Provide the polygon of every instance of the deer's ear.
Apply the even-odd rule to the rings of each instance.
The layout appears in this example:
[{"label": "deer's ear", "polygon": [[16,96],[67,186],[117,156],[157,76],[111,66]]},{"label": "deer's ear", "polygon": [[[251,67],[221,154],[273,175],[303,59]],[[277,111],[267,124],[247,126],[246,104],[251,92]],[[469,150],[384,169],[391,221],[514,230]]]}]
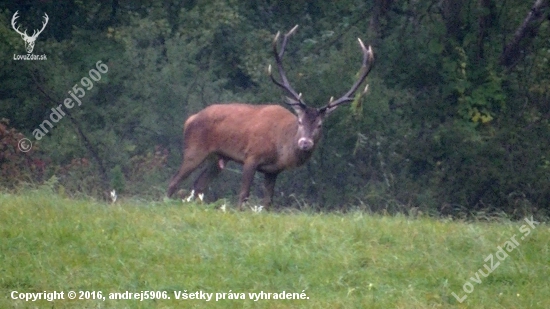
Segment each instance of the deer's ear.
[{"label": "deer's ear", "polygon": [[304,108],[303,110],[300,106],[296,105],[292,105],[292,106],[298,117],[298,118],[302,118],[303,117],[305,113]]},{"label": "deer's ear", "polygon": [[286,98],[285,96],[285,103],[290,106],[292,107],[299,117],[304,114],[304,111],[305,109],[302,102],[300,101],[287,96]]},{"label": "deer's ear", "polygon": [[333,106],[335,107],[325,107],[318,109],[319,114],[320,114],[322,119],[326,118],[329,115],[335,110],[337,106]]},{"label": "deer's ear", "polygon": [[284,100],[286,104],[293,106],[298,106],[302,104],[301,101],[287,96],[285,96]]}]

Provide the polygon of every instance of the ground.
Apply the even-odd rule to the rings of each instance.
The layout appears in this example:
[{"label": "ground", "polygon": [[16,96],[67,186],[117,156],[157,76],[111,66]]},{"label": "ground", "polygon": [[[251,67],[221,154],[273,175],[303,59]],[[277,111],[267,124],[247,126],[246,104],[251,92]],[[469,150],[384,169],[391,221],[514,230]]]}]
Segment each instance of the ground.
[{"label": "ground", "polygon": [[[550,230],[547,224],[523,220],[514,222],[504,218],[469,222],[441,218],[375,215],[357,211],[344,214],[307,212],[238,212],[227,206],[225,212],[215,205],[203,205],[178,201],[158,202],[119,200],[113,204],[84,199],[65,198],[47,191],[35,190],[16,194],[0,193],[0,308],[173,308],[177,307],[278,308],[550,308]],[[59,298],[63,291],[62,299],[32,301],[34,297]],[[71,291],[75,292],[76,299],[68,299]],[[161,298],[155,300],[134,298]]]}]

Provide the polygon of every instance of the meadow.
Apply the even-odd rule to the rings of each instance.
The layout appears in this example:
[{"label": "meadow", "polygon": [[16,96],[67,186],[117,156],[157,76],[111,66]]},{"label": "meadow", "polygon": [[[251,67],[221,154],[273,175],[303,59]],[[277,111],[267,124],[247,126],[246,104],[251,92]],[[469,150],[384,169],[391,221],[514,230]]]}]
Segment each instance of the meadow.
[{"label": "meadow", "polygon": [[[469,221],[419,216],[369,214],[359,211],[344,213],[323,213],[303,211],[254,212],[250,211],[239,212],[230,207],[221,210],[219,205],[206,205],[177,201],[161,202],[122,200],[112,203],[64,197],[46,190],[31,190],[14,194],[0,192],[0,308],[550,308],[550,230],[545,222],[512,221],[502,218]],[[53,291],[63,292],[63,300],[27,300],[23,297],[49,297]],[[146,299],[108,299],[114,295],[124,298],[150,298]],[[74,291],[77,299],[68,299],[68,291]]]}]

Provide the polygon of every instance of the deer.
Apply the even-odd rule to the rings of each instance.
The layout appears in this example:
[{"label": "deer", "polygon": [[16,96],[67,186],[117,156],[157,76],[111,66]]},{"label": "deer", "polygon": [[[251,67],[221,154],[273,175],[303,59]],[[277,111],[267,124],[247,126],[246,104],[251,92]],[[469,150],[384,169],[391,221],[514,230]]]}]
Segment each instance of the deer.
[{"label": "deer", "polygon": [[[301,166],[309,160],[320,140],[323,120],[340,105],[354,101],[358,89],[372,69],[374,56],[371,46],[366,47],[359,37],[358,41],[362,52],[363,58],[359,76],[349,91],[336,100],[332,96],[328,104],[319,108],[307,106],[302,98],[302,94],[295,91],[290,84],[284,69],[282,60],[289,37],[297,30],[298,24],[283,36],[280,51],[278,50],[280,31],[275,36],[272,43],[273,52],[280,80],[275,79],[270,64],[268,68],[268,73],[273,83],[284,90],[288,95],[284,101],[288,106],[294,110],[295,114],[278,104],[255,105],[242,103],[231,103],[210,105],[187,119],[184,124],[183,135],[184,139],[183,162],[179,170],[171,179],[166,196],[171,197],[182,180],[186,178],[204,162],[208,162],[206,167],[198,176],[194,182],[192,192],[199,194],[203,193],[211,179],[215,177],[224,169],[227,162],[233,161],[243,165],[241,185],[238,200],[238,209],[242,210],[243,205],[248,199],[255,172],[261,172],[264,176],[264,193],[263,206],[267,209],[271,205],[277,176],[283,171]],[[359,100],[367,91],[368,85],[358,94]]]},{"label": "deer", "polygon": [[43,17],[44,18],[44,22],[42,23],[42,27],[37,33],[37,30],[34,30],[32,36],[28,36],[26,32],[26,30],[23,32],[19,31],[19,26],[16,27],[16,19],[19,18],[18,13],[18,11],[16,11],[12,18],[11,23],[13,29],[19,34],[20,34],[23,39],[25,43],[25,46],[27,53],[31,54],[34,48],[36,39],[37,39],[38,35],[42,33],[42,32],[45,28],[49,20],[49,17],[45,12]]}]

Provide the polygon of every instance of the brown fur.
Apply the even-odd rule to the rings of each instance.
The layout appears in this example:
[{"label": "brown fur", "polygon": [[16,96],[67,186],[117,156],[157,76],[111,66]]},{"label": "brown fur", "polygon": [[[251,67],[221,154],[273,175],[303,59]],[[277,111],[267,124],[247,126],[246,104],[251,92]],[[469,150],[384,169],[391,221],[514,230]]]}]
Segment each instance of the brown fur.
[{"label": "brown fur", "polygon": [[[204,191],[208,182],[220,172],[227,161],[234,161],[243,165],[243,178],[239,200],[240,205],[248,198],[251,183],[255,171],[259,171],[265,174],[265,184],[266,195],[264,201],[266,207],[270,204],[277,175],[284,170],[302,165],[310,158],[320,137],[322,115],[315,109],[308,109],[298,112],[298,117],[280,105],[253,105],[237,103],[212,105],[189,117],[184,125],[184,156],[182,165],[179,171],[172,179],[169,186],[168,197],[174,193],[180,181],[184,179],[205,161],[211,157],[213,162],[198,177],[194,185],[195,192],[200,193]],[[302,150],[298,145],[298,139],[305,136],[313,141],[312,149]]]},{"label": "brown fur", "polygon": [[359,99],[368,90],[367,86],[356,99],[354,94],[370,72],[374,58],[371,47],[367,47],[358,39],[363,55],[363,61],[359,77],[348,92],[336,100],[331,99],[327,105],[318,109],[309,107],[303,101],[300,94],[291,87],[284,71],[281,59],[288,39],[297,29],[297,25],[283,36],[280,53],[277,48],[280,32],[276,35],[272,43],[273,51],[280,77],[280,82],[272,75],[271,65],[268,70],[272,81],[290,95],[286,103],[294,109],[296,116],[279,105],[252,105],[237,103],[212,105],[189,117],[184,125],[184,136],[185,142],[183,163],[178,172],[170,182],[167,194],[169,197],[176,191],[178,184],[207,159],[211,161],[208,167],[200,173],[194,184],[195,193],[202,193],[211,179],[221,172],[226,162],[230,160],[243,164],[243,174],[239,199],[239,207],[248,199],[251,184],[256,171],[264,172],[264,185],[265,193],[264,206],[270,206],[277,176],[281,171],[302,165],[310,158],[320,138],[322,120],[340,105]]}]

